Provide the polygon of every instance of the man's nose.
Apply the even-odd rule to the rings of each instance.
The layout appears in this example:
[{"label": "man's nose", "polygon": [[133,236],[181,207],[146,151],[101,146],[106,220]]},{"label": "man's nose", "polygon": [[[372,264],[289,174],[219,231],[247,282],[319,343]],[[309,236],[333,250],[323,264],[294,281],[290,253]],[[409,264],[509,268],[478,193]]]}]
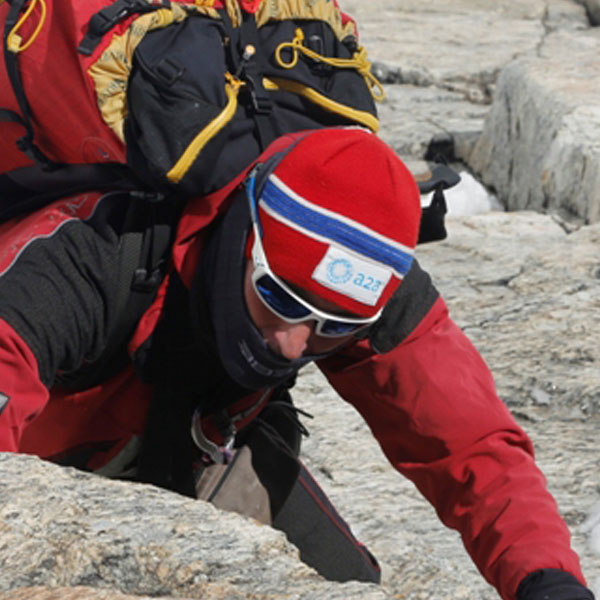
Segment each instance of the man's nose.
[{"label": "man's nose", "polygon": [[279,328],[273,333],[277,344],[279,353],[288,359],[292,360],[301,357],[303,353],[306,349],[308,340],[312,333],[314,328],[314,322],[310,321],[306,321],[298,323],[286,323],[284,327]]}]

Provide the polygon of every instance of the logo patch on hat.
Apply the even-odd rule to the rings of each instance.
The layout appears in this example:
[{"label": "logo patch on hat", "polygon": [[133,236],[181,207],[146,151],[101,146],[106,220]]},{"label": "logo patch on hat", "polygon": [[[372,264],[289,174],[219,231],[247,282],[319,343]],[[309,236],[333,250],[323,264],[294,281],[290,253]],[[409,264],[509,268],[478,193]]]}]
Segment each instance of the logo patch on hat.
[{"label": "logo patch on hat", "polygon": [[330,246],[327,252],[312,274],[312,278],[324,286],[336,292],[347,296],[366,305],[372,306],[376,305],[392,274],[392,271],[373,264],[343,250]]}]

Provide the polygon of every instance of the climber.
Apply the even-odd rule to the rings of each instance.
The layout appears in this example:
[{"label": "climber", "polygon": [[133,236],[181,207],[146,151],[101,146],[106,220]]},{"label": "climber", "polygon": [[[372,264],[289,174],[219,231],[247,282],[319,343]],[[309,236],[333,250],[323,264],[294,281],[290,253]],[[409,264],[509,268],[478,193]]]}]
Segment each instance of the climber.
[{"label": "climber", "polygon": [[[222,191],[181,204],[156,204],[149,222],[147,201],[127,191],[76,193],[2,226],[0,233],[0,450],[35,454],[47,459],[108,475],[146,481],[192,495],[199,471],[214,463],[227,463],[253,426],[278,404],[293,407],[288,393],[300,368],[313,360],[342,398],[356,408],[368,424],[391,464],[416,485],[447,526],[458,530],[476,566],[505,600],[591,600],[566,526],[534,460],[532,444],[496,394],[492,376],[476,350],[449,317],[446,305],[414,257],[421,211],[417,186],[403,163],[376,135],[358,127],[336,127],[281,136]],[[132,295],[143,297],[148,280],[159,284],[149,303],[123,298],[133,277]],[[127,240],[134,240],[138,250],[132,268]],[[122,271],[127,273],[127,287],[120,285]],[[295,437],[284,433],[277,445]]]}]

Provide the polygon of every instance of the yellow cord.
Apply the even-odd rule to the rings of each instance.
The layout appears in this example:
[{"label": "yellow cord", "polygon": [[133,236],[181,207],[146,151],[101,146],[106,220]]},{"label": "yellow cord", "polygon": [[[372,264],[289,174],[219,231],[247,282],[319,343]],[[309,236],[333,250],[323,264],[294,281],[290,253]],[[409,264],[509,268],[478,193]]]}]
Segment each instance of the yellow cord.
[{"label": "yellow cord", "polygon": [[[337,68],[353,68],[363,77],[374,99],[380,101],[385,98],[385,92],[383,86],[375,76],[371,73],[371,65],[368,59],[366,48],[360,46],[357,52],[354,53],[352,59],[345,59],[322,56],[304,45],[304,33],[300,28],[296,28],[296,37],[290,42],[284,42],[279,45],[275,52],[275,59],[282,68],[291,69],[297,65],[300,53],[304,54],[311,59],[330,65]],[[292,51],[292,56],[290,62],[285,62],[282,57],[282,51],[289,47]]]},{"label": "yellow cord", "polygon": [[236,77],[227,71],[225,75],[226,80],[236,93],[238,92],[240,88],[246,85],[246,82]]},{"label": "yellow cord", "polygon": [[203,129],[198,133],[174,165],[166,175],[169,180],[174,183],[179,183],[190,169],[200,153],[207,143],[216,135],[230,122],[234,115],[238,105],[237,100],[239,90],[245,83],[226,71],[225,76],[226,80],[225,91],[228,100],[224,109]]},{"label": "yellow cord", "polygon": [[367,111],[362,111],[337,102],[321,94],[315,90],[305,85],[298,82],[275,78],[271,79],[263,78],[263,85],[266,90],[273,91],[281,90],[286,91],[300,95],[306,98],[310,101],[333,113],[340,115],[354,122],[369,128],[374,132],[379,131],[379,122],[377,118]]},{"label": "yellow cord", "polygon": [[[16,54],[25,50],[31,46],[39,34],[44,24],[46,17],[46,5],[44,0],[32,0],[29,6],[9,33],[7,37],[7,49],[11,52]],[[24,44],[21,36],[17,32],[31,15],[38,3],[39,3],[41,11],[39,22],[28,40]]]}]

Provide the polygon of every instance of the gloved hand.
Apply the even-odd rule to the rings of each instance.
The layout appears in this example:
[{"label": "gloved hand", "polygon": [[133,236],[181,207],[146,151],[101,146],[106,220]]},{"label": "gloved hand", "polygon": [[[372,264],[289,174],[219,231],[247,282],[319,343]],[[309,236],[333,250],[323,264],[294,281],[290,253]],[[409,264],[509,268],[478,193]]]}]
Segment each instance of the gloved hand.
[{"label": "gloved hand", "polygon": [[523,580],[519,586],[517,593],[517,600],[595,600],[594,594],[589,589],[584,587],[573,575],[557,569],[544,569],[530,574]]}]

